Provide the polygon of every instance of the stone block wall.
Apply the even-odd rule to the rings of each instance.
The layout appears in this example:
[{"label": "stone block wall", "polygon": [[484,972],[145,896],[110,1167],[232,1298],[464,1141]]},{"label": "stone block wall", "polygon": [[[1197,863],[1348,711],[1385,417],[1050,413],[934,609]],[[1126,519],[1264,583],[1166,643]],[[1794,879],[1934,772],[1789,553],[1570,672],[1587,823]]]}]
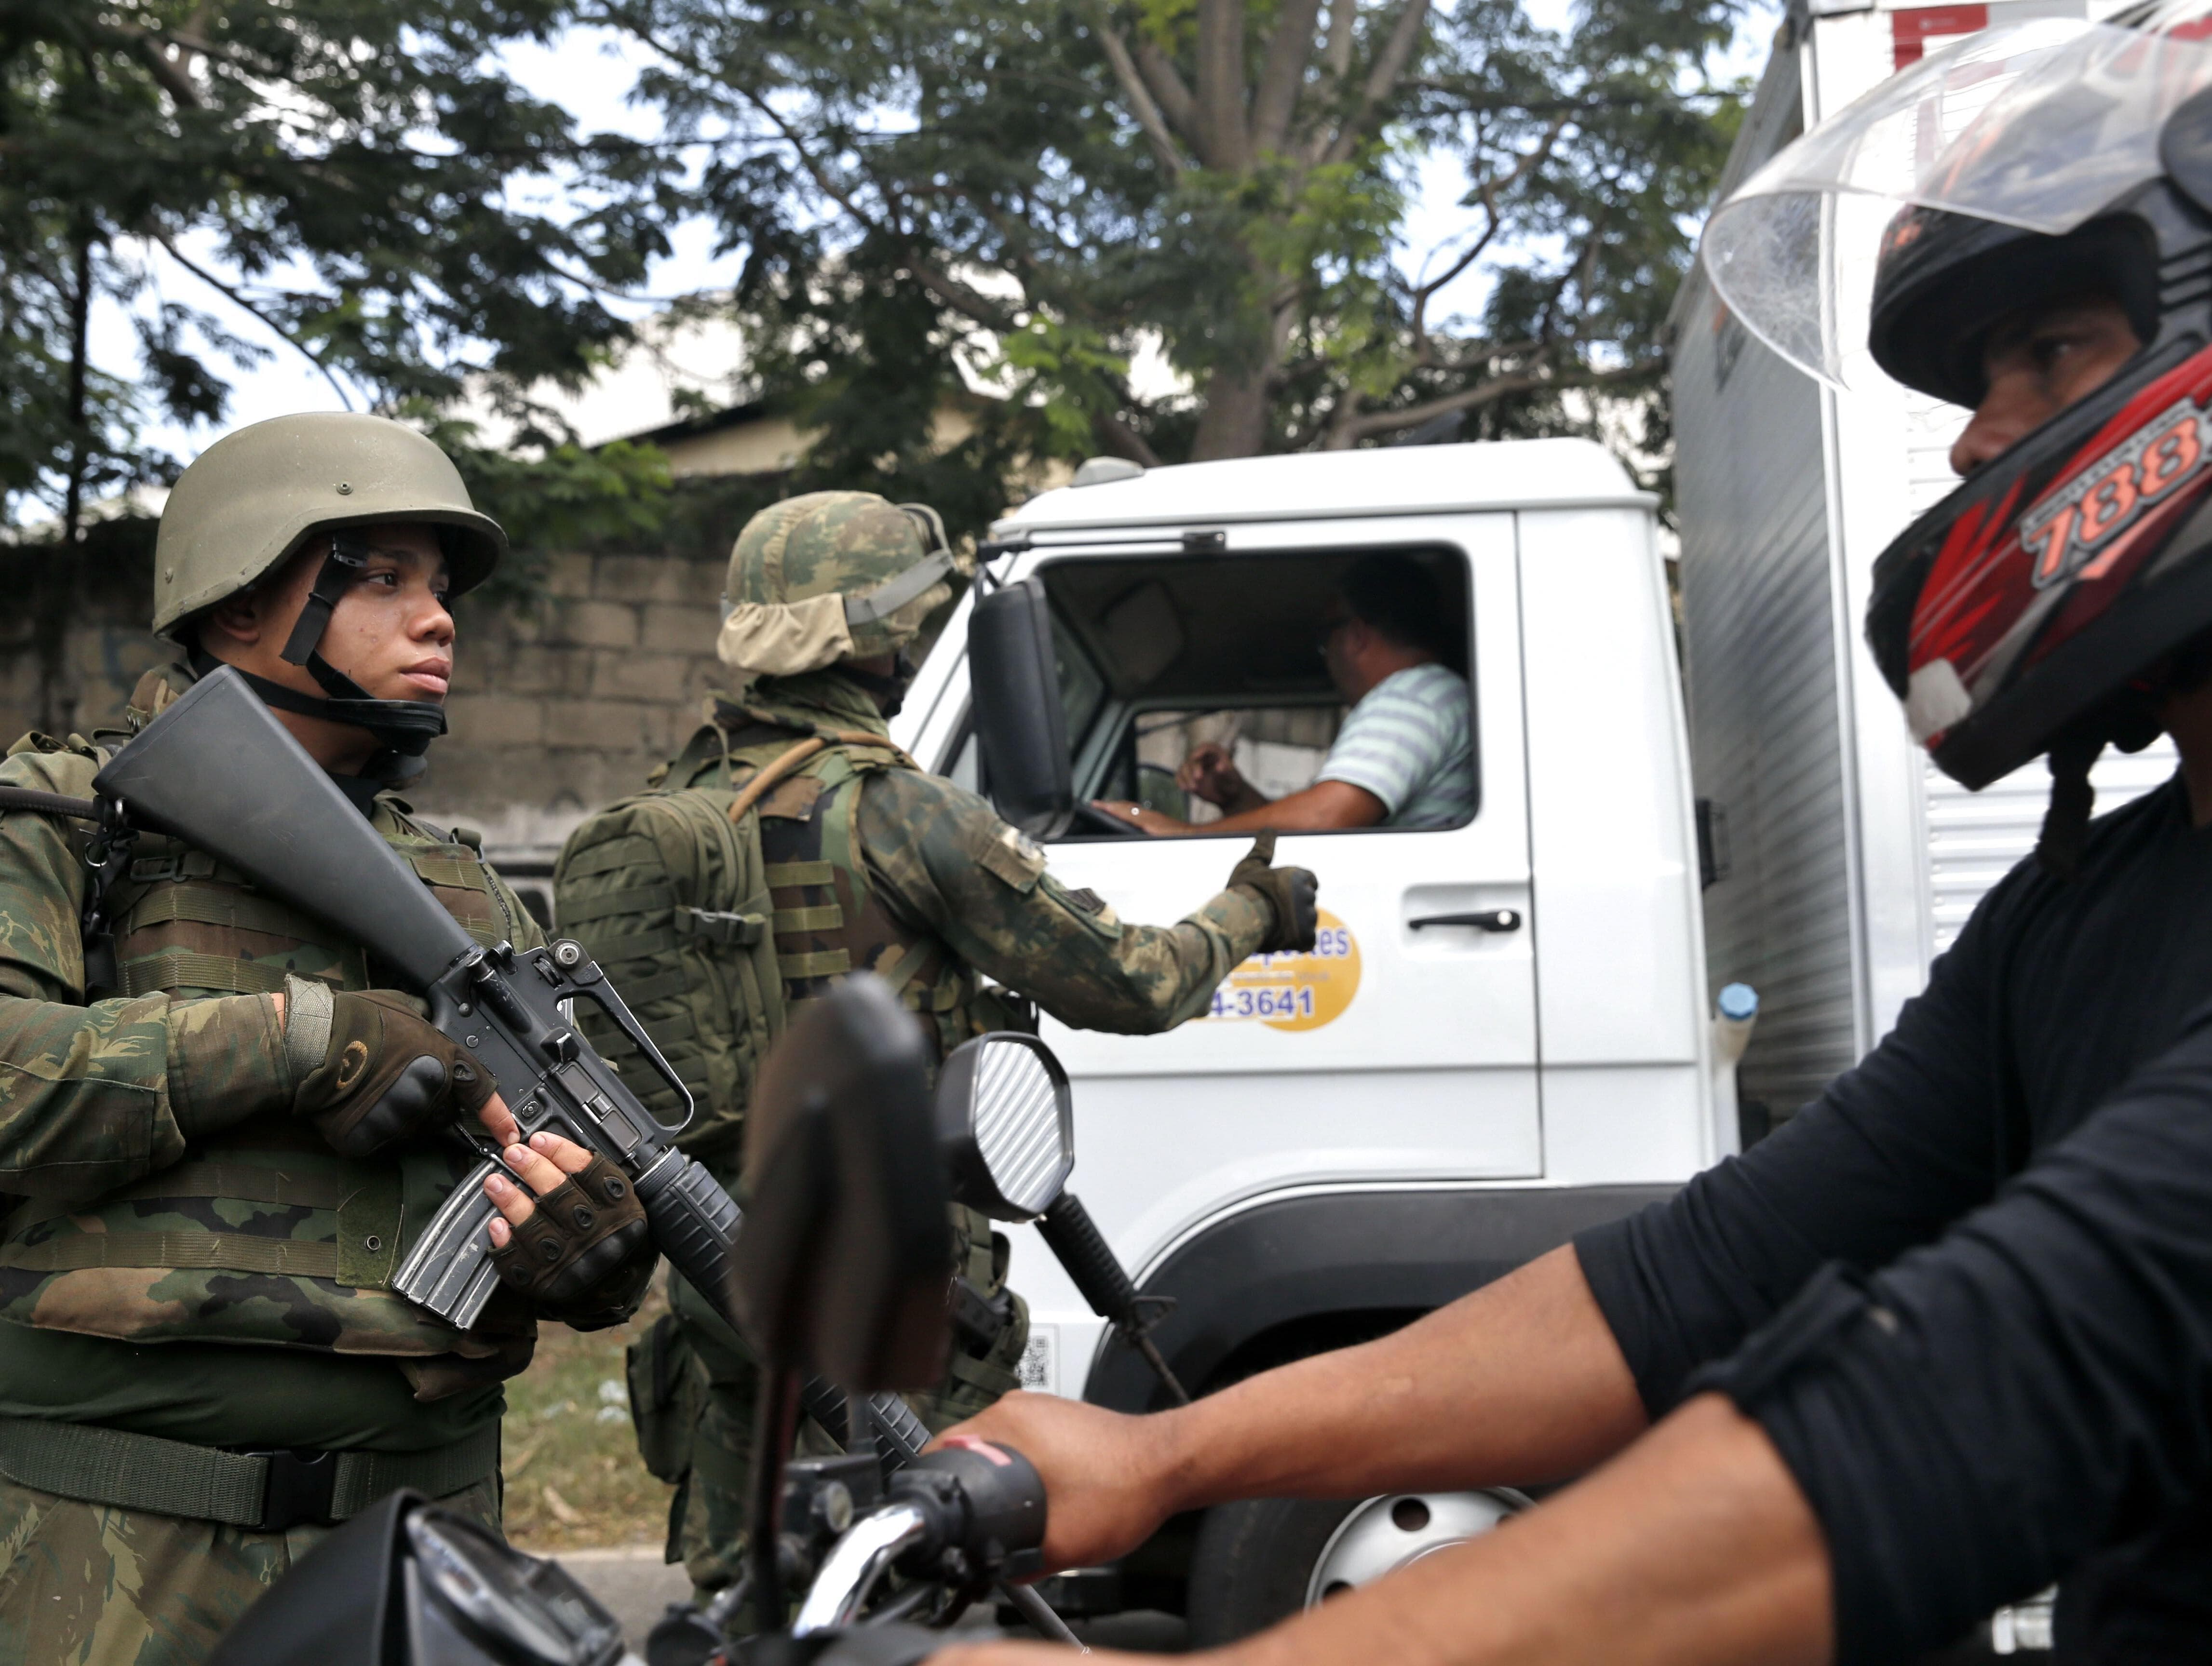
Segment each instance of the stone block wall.
[{"label": "stone block wall", "polygon": [[[543,868],[583,813],[642,787],[646,772],[672,753],[698,722],[703,697],[724,680],[714,654],[726,556],[574,553],[550,558],[541,597],[526,607],[468,596],[457,604],[456,687],[449,703],[450,733],[431,750],[431,768],[408,795],[427,817],[479,828],[492,854],[526,873]],[[82,561],[64,572],[51,552],[21,551],[9,557],[21,605],[13,621],[0,622],[0,746],[31,728],[84,733],[117,720],[141,673],[174,653],[143,629],[149,587],[142,561]]]},{"label": "stone block wall", "polygon": [[565,554],[550,560],[543,598],[529,609],[499,609],[469,598],[459,604],[455,690],[449,702],[451,733],[434,749],[432,767],[411,795],[427,812],[478,827],[494,854],[512,861],[547,860],[583,813],[642,787],[646,773],[677,749],[699,721],[702,700],[725,680],[714,653],[726,560],[673,555]]}]

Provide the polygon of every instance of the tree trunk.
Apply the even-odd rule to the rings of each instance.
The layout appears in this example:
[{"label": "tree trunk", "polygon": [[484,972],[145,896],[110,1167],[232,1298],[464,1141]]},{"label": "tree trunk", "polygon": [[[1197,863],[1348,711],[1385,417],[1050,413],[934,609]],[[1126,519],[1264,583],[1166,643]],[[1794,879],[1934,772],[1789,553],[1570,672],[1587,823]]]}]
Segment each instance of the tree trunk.
[{"label": "tree trunk", "polygon": [[67,413],[71,449],[64,498],[64,545],[73,548],[80,540],[83,484],[89,460],[87,425],[88,323],[92,280],[92,231],[81,222],[76,241],[72,293],[70,297],[71,339],[67,393]]},{"label": "tree trunk", "polygon": [[62,543],[41,565],[41,576],[33,599],[35,642],[39,662],[38,723],[43,732],[63,735],[73,727],[77,702],[65,685],[67,631],[77,586],[85,479],[91,459],[87,408],[88,398],[88,325],[92,289],[93,230],[82,220],[76,228],[70,306],[70,349],[66,397],[70,450],[64,495]]},{"label": "tree trunk", "polygon": [[1269,372],[1265,367],[1255,367],[1247,372],[1218,371],[1211,378],[1206,390],[1205,404],[1192,452],[1193,461],[1255,456],[1261,451],[1266,439],[1269,410]]}]

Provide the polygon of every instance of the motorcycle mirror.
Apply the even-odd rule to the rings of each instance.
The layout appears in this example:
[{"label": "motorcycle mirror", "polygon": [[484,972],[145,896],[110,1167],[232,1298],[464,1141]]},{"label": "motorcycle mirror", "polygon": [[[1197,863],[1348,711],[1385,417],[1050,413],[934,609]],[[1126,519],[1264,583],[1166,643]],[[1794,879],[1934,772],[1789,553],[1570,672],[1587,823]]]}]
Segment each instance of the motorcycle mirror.
[{"label": "motorcycle mirror", "polygon": [[624,1655],[621,1623],[557,1563],[513,1551],[479,1523],[429,1504],[420,1493],[401,1489],[380,1500],[319,1543],[228,1632],[209,1658],[209,1666],[614,1666]]},{"label": "motorcycle mirror", "polygon": [[401,1565],[404,1517],[409,1511],[426,1502],[421,1493],[403,1490],[393,1493],[349,1519],[304,1556],[230,1627],[208,1657],[208,1666],[386,1666],[394,1656],[403,1658],[407,1614]]},{"label": "motorcycle mirror", "polygon": [[878,977],[860,973],[807,1006],[763,1061],[746,1123],[746,1216],[733,1250],[736,1304],[754,1344],[774,1366],[804,1365],[852,1392],[920,1390],[939,1380],[946,1342],[945,1292],[951,1272],[947,1193],[933,1142],[927,1042],[918,1023]]},{"label": "motorcycle mirror", "polygon": [[969,646],[972,706],[987,790],[994,806],[1007,821],[1036,838],[1052,839],[1065,831],[1074,812],[1070,751],[1048,606],[1042,582],[1030,579],[1001,587],[976,601],[970,616]]},{"label": "motorcycle mirror", "polygon": [[1059,1197],[1074,1164],[1071,1093],[1067,1074],[1050,1049],[1038,1037],[1003,1031],[984,1035],[963,1044],[945,1059],[935,1101],[939,1146],[956,1199],[999,1220],[1025,1223],[1039,1216]]}]

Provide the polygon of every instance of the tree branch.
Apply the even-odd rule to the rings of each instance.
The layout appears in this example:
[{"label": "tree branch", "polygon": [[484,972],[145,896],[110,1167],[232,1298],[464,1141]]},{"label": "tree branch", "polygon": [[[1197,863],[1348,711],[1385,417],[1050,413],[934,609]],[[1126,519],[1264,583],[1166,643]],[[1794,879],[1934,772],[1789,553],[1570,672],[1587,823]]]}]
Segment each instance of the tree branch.
[{"label": "tree branch", "polygon": [[1322,158],[1326,164],[1338,164],[1348,160],[1364,137],[1378,108],[1395,93],[1420,41],[1432,0],[1408,0],[1371,66],[1357,108],[1344,124]]},{"label": "tree branch", "polygon": [[1252,145],[1256,155],[1279,154],[1283,150],[1311,53],[1321,0],[1282,0],[1253,100]]},{"label": "tree branch", "polygon": [[1200,134],[1200,155],[1207,167],[1225,173],[1242,173],[1250,165],[1250,144],[1245,122],[1243,72],[1244,9],[1241,0],[1198,0],[1196,119]]},{"label": "tree branch", "polygon": [[1125,459],[1147,468],[1160,466],[1161,459],[1143,436],[1126,426],[1118,417],[1103,413],[1094,416],[1091,425],[1094,439],[1106,454]]},{"label": "tree branch", "polygon": [[1340,426],[1345,437],[1340,441],[1338,427],[1333,426],[1327,448],[1346,449],[1360,439],[1409,429],[1442,416],[1474,410],[1509,396],[1541,387],[1560,390],[1605,386],[1651,374],[1651,365],[1632,364],[1611,369],[1567,373],[1528,372],[1498,378],[1470,389],[1410,406],[1367,413]]},{"label": "tree branch", "polygon": [[864,210],[848,190],[837,183],[811,154],[803,137],[765,99],[748,87],[725,82],[646,30],[625,20],[621,24],[658,53],[693,75],[726,86],[770,125],[818,189],[867,232],[892,237],[907,247],[907,264],[918,282],[939,300],[975,323],[1002,332],[1015,327],[1012,315],[982,294],[920,258],[918,241],[902,228],[889,226]]},{"label": "tree branch", "polygon": [[1169,56],[1154,43],[1140,35],[1133,50],[1138,67],[1170,127],[1194,148],[1198,143],[1195,101]]},{"label": "tree branch", "polygon": [[1484,205],[1488,222],[1480,237],[1443,274],[1415,289],[1412,325],[1417,345],[1417,364],[1426,365],[1433,362],[1432,345],[1426,326],[1426,310],[1432,295],[1466,271],[1494,240],[1503,224],[1498,206],[1498,196],[1521,182],[1548,156],[1569,120],[1564,114],[1554,122],[1538,145],[1520,157],[1512,170],[1504,177],[1486,179],[1475,189]]},{"label": "tree branch", "polygon": [[937,299],[976,324],[1003,333],[1016,328],[1014,317],[982,294],[908,252],[908,264],[916,280]]},{"label": "tree branch", "polygon": [[1159,105],[1143,80],[1127,44],[1113,27],[1103,5],[1095,9],[1095,26],[1109,64],[1130,106],[1132,113],[1151,143],[1157,158],[1172,181],[1179,179],[1184,170]]},{"label": "tree branch", "polygon": [[204,103],[200,93],[180,65],[168,57],[163,37],[140,26],[118,20],[99,26],[103,32],[121,44],[124,50],[146,69],[156,82],[180,106],[198,110]]},{"label": "tree branch", "polygon": [[1328,37],[1324,49],[1323,61],[1332,82],[1340,85],[1348,77],[1350,72],[1358,0],[1331,0]]},{"label": "tree branch", "polygon": [[155,240],[184,268],[266,326],[313,365],[337,394],[344,409],[350,412],[356,409],[353,400],[329,365],[281,323],[236,288],[186,257],[166,234],[153,233]]}]

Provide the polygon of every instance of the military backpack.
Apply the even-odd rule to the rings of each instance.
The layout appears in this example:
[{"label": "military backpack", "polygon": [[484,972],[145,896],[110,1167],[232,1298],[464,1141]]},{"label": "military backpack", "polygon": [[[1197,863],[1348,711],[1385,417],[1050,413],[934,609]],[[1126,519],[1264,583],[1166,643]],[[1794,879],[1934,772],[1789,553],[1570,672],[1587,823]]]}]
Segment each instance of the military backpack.
[{"label": "military backpack", "polygon": [[[555,867],[556,929],[584,944],[693,1096],[695,1114],[679,1144],[728,1178],[734,1177],[744,1114],[759,1061],[784,1028],[789,1003],[813,997],[849,970],[881,971],[909,1005],[932,1020],[952,1011],[966,986],[941,945],[910,936],[874,907],[850,826],[860,775],[906,761],[885,739],[830,729],[801,738],[781,727],[763,745],[711,722],[671,768],[674,782],[617,802],[579,824]],[[635,1084],[649,1109],[671,1122],[682,1113],[677,1096],[602,1014],[580,1003],[579,1020],[589,1040]],[[682,785],[720,762],[716,785]]]},{"label": "military backpack", "polygon": [[[554,876],[557,929],[584,944],[693,1097],[693,1118],[680,1143],[706,1158],[734,1160],[736,1139],[758,1062],[785,1025],[785,1004],[756,803],[771,782],[766,769],[739,790],[706,787],[649,791],[617,802],[580,824],[563,847]],[[580,1026],[593,1045],[619,1068],[653,1114],[672,1123],[682,1116],[677,1095],[601,1012],[579,1002]]]}]

